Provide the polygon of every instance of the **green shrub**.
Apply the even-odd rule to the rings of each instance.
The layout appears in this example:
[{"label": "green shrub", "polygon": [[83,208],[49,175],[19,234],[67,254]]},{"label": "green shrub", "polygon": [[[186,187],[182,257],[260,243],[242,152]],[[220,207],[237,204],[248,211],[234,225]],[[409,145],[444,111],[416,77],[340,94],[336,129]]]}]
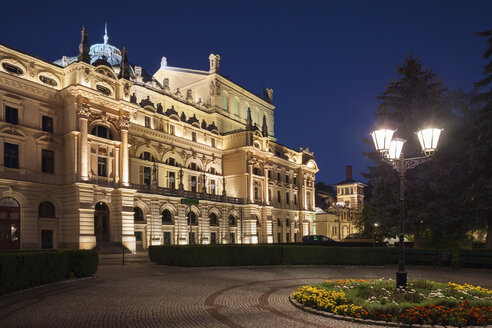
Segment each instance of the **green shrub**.
[{"label": "green shrub", "polygon": [[39,285],[58,281],[71,276],[80,277],[89,276],[97,271],[98,256],[96,251],[74,250],[49,250],[47,251],[26,251],[4,252],[0,253],[0,294],[3,294]]},{"label": "green shrub", "polygon": [[202,245],[186,246],[167,245],[163,246],[149,246],[149,256],[152,261],[161,264],[179,266],[239,266],[262,265],[322,265],[327,264],[382,265],[391,263],[392,249],[384,248],[331,247],[321,246],[277,245]]},{"label": "green shrub", "polygon": [[458,255],[459,259],[459,264],[463,267],[491,268],[492,268],[492,250],[488,249],[477,249],[473,250],[460,250]]}]

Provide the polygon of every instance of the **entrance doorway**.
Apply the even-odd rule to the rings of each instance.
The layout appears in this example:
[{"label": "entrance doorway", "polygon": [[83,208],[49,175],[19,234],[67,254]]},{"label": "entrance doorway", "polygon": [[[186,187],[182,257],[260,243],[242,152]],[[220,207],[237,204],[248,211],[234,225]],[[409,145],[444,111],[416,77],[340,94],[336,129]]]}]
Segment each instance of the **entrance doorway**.
[{"label": "entrance doorway", "polygon": [[110,242],[109,227],[109,210],[106,204],[102,202],[98,202],[95,207],[94,218],[94,233],[96,237],[96,244],[103,242]]},{"label": "entrance doorway", "polygon": [[20,205],[15,199],[11,198],[4,198],[0,200],[0,250],[5,250],[20,249]]}]

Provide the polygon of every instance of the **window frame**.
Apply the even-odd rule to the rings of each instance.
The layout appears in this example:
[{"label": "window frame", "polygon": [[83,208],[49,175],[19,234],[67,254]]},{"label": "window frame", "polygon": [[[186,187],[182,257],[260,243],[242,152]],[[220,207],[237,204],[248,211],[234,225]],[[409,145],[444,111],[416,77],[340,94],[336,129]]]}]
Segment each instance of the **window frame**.
[{"label": "window frame", "polygon": [[[41,171],[44,173],[54,174],[55,172],[55,152],[52,150],[46,149],[42,149],[41,152]],[[51,160],[50,162],[49,158],[45,158],[45,154],[51,154]]]}]

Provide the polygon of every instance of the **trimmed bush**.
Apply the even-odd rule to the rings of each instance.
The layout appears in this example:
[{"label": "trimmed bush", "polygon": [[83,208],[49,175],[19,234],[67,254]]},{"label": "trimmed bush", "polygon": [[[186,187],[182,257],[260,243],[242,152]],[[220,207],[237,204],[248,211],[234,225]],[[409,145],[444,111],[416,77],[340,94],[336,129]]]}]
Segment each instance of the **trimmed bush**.
[{"label": "trimmed bush", "polygon": [[61,280],[70,277],[83,277],[91,275],[97,271],[98,255],[96,251],[82,250],[51,250],[47,251],[18,251],[4,252],[0,253],[0,295],[14,291]]},{"label": "trimmed bush", "polygon": [[322,265],[327,264],[382,265],[391,263],[393,250],[386,248],[328,247],[324,246],[272,245],[204,245],[184,246],[167,245],[163,246],[149,246],[149,256],[152,261],[160,264],[178,266],[239,266],[262,265]]},{"label": "trimmed bush", "polygon": [[463,267],[489,268],[492,268],[492,250],[486,249],[477,249],[473,250],[459,250],[459,264]]}]

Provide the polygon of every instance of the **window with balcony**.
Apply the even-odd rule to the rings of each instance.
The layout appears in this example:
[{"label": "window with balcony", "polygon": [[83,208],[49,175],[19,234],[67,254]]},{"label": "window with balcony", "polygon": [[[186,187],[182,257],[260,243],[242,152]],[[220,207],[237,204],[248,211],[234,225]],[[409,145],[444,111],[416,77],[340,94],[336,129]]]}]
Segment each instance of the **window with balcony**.
[{"label": "window with balcony", "polygon": [[171,189],[175,189],[175,172],[169,172],[168,175],[168,187]]},{"label": "window with balcony", "polygon": [[257,200],[259,199],[259,192],[258,187],[254,187],[254,199]]},{"label": "window with balcony", "polygon": [[210,193],[212,194],[216,194],[216,184],[215,180],[210,180]]},{"label": "window with balcony", "polygon": [[42,150],[42,172],[47,173],[54,173],[54,152],[49,150]]},{"label": "window with balcony", "polygon": [[5,106],[5,121],[8,123],[15,124],[15,125],[19,124],[18,117],[18,109],[13,107],[7,106]]},{"label": "window with balcony", "polygon": [[143,184],[149,186],[151,185],[151,168],[149,167],[143,167]]},{"label": "window with balcony", "polygon": [[4,146],[4,165],[5,167],[14,168],[19,168],[19,146],[15,144],[7,143],[5,141]]},{"label": "window with balcony", "polygon": [[191,191],[196,192],[197,190],[197,177],[195,176],[191,176],[190,184],[191,186]]},{"label": "window with balcony", "polygon": [[42,116],[42,130],[46,132],[53,133],[54,128],[53,127],[53,118],[48,116]]},{"label": "window with balcony", "polygon": [[98,157],[98,176],[101,176],[106,177],[107,175],[107,158],[103,157]]}]

